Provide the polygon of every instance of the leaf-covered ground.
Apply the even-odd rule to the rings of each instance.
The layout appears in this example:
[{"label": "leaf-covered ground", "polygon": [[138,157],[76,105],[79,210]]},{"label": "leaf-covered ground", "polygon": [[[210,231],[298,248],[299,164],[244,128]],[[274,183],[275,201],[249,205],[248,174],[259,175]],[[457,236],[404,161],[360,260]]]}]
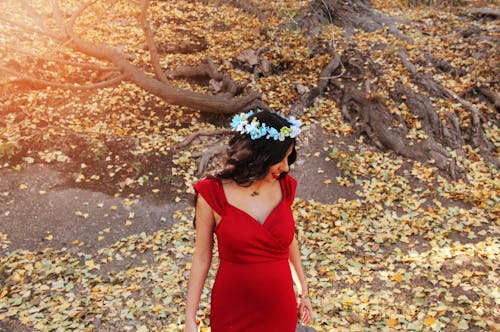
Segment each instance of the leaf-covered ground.
[{"label": "leaf-covered ground", "polygon": [[[315,314],[312,327],[319,331],[372,331],[389,330],[422,331],[498,331],[500,293],[498,280],[500,191],[498,170],[484,163],[477,151],[465,146],[467,155],[457,160],[467,171],[466,178],[453,182],[430,164],[423,165],[370,147],[360,139],[355,142],[347,138],[353,129],[342,123],[341,112],[331,100],[321,100],[304,114],[305,133],[294,174],[312,173],[324,179],[325,194],[315,200],[308,199],[314,188],[306,188],[293,207]],[[134,197],[147,197],[161,202],[190,200],[191,186],[198,178],[199,152],[212,144],[216,138],[201,138],[182,151],[173,147],[194,131],[226,127],[228,119],[222,116],[208,116],[169,105],[129,83],[93,92],[71,92],[53,89],[30,90],[7,84],[12,78],[1,74],[0,113],[0,172],[25,170],[35,164],[45,164],[69,175],[68,186],[100,191],[123,199],[124,205],[131,207],[128,222],[141,223],[133,214]],[[182,329],[185,292],[194,236],[191,207],[172,215],[173,227],[159,230],[144,229],[117,241],[106,241],[107,228],[96,233],[96,251],[80,250],[78,237],[67,247],[51,245],[50,237],[36,250],[19,249],[1,226],[8,211],[0,207],[0,327],[44,331],[178,331]],[[286,112],[295,97],[294,84],[315,85],[320,70],[329,60],[327,53],[312,52],[307,41],[294,26],[295,15],[306,2],[291,1],[269,2],[260,4],[269,17],[264,23],[250,13],[229,6],[215,7],[191,1],[153,1],[150,13],[162,53],[162,66],[169,69],[198,62],[210,55],[239,82],[248,81],[251,88],[262,91],[265,102]],[[387,13],[404,16],[410,22],[400,27],[417,42],[412,46],[382,31],[354,34],[354,41],[385,67],[383,80],[389,90],[394,81],[408,76],[394,52],[401,46],[411,50],[408,55],[416,60],[427,50],[466,70],[468,74],[460,77],[435,72],[433,77],[460,95],[476,82],[491,82],[498,73],[499,56],[490,40],[476,41],[456,38],[456,29],[475,24],[483,31],[499,34],[497,21],[475,20],[458,12],[425,7],[409,9],[394,1],[375,1],[376,7]],[[138,5],[130,1],[102,2],[78,22],[77,27],[88,39],[107,42],[136,56],[134,62],[146,68],[149,62],[140,25],[130,25],[139,15]],[[50,58],[56,56],[64,47],[39,38],[33,41],[24,34],[1,33],[0,53],[6,63],[30,64],[34,72],[49,78],[84,83],[93,79],[85,69],[33,59],[30,55],[12,52],[11,46]],[[267,46],[266,55],[277,70],[273,75],[255,80],[253,74],[223,61],[235,60],[244,50]],[[338,27],[325,27],[318,38],[334,41],[339,54],[347,46]],[[1,10],[29,23],[15,1],[0,2]],[[20,184],[0,193],[0,204],[10,203],[15,191],[30,190],[21,180]],[[209,287],[205,289],[199,316],[208,330]],[[414,124],[412,135],[419,137],[419,126],[403,104],[390,106]],[[484,129],[498,148],[500,141],[498,127],[492,122]],[[459,105],[436,102],[438,109],[455,109],[467,123],[468,118]],[[475,104],[487,118],[495,114],[492,106],[478,99]],[[200,52],[189,54],[167,51],[179,46],[199,47]],[[373,43],[393,44],[393,50],[370,51]],[[180,80],[177,85],[207,92],[206,87]],[[82,225],[94,211],[74,211]],[[341,176],[324,178],[326,168],[336,168]],[[312,146],[304,139],[306,135],[325,138]],[[73,61],[86,61],[85,56],[69,53]],[[120,262],[132,262],[117,270],[109,267]],[[10,24],[0,21],[3,32],[14,29]],[[352,193],[335,201],[331,198],[345,192]],[[76,2],[66,1],[66,6],[73,9]],[[45,192],[33,192],[33,200]],[[208,283],[213,282],[215,263]]]}]

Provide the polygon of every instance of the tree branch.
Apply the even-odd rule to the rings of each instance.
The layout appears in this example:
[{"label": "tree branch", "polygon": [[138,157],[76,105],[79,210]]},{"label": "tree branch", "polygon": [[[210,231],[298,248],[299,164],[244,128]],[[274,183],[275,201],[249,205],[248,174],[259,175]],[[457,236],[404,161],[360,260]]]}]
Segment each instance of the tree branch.
[{"label": "tree branch", "polygon": [[41,34],[45,35],[56,40],[60,40],[61,36],[51,31],[43,31],[24,24],[19,22],[15,22],[0,16],[0,21],[6,22],[10,25],[20,28],[25,31],[30,33],[34,33]]},{"label": "tree branch", "polygon": [[53,35],[58,37],[55,39],[61,39],[63,36],[56,33],[49,29],[44,22],[42,18],[37,11],[24,0],[20,0],[21,4],[23,7],[28,13],[28,14],[32,19],[36,25],[45,34],[50,36]]},{"label": "tree branch", "polygon": [[52,10],[53,16],[59,26],[60,33],[64,35],[66,34],[65,29],[65,24],[64,15],[60,8],[58,4],[58,0],[51,0]]},{"label": "tree branch", "polygon": [[219,129],[221,130],[207,131],[200,131],[192,134],[185,139],[181,142],[176,145],[177,146],[175,147],[180,149],[185,147],[189,145],[195,139],[200,136],[210,136],[223,135],[228,134],[234,132],[230,129]]},{"label": "tree branch", "polygon": [[55,58],[51,58],[36,54],[23,50],[8,46],[5,46],[5,48],[14,52],[23,54],[29,57],[40,59],[49,62],[59,63],[71,66],[94,70],[102,72],[105,71],[118,71],[118,67],[103,67],[97,64],[89,63],[81,63],[70,61]]},{"label": "tree branch", "polygon": [[232,96],[238,95],[245,88],[246,84],[241,85],[237,84],[234,80],[232,80],[229,74],[220,72],[217,68],[212,59],[206,58],[203,63],[197,66],[185,66],[177,68],[174,71],[167,73],[168,77],[173,78],[186,78],[205,77],[209,77],[215,81],[222,83],[217,86],[216,93],[221,91],[228,92]]},{"label": "tree branch", "polygon": [[140,87],[164,100],[168,103],[175,105],[183,106],[207,112],[218,113],[234,113],[245,109],[261,96],[259,92],[250,92],[243,96],[238,98],[231,98],[204,94],[178,88],[174,87],[168,82],[161,82],[149,76],[141,69],[129,62],[123,54],[112,48],[101,45],[97,46],[78,37],[73,30],[73,26],[77,18],[91,3],[87,3],[82,6],[74,13],[66,27],[67,33],[70,37],[71,44],[76,50],[99,59],[105,60],[110,62],[117,66],[121,72],[125,74],[127,79],[133,82]]},{"label": "tree branch", "polygon": [[465,11],[470,15],[478,17],[489,16],[495,19],[497,19],[500,15],[500,11],[495,10],[490,8],[472,8]]},{"label": "tree branch", "polygon": [[109,80],[104,81],[97,83],[86,85],[77,85],[67,84],[52,82],[44,80],[31,77],[23,73],[13,70],[2,65],[0,65],[0,70],[15,76],[19,78],[23,81],[26,81],[39,86],[48,86],[58,88],[74,90],[90,90],[102,88],[117,85],[127,77],[123,74]]},{"label": "tree branch", "polygon": [[150,1],[148,0],[141,0],[141,12],[140,19],[141,25],[145,35],[149,52],[155,75],[158,80],[162,82],[167,82],[167,79],[161,67],[156,46],[154,39],[154,36],[147,18],[147,14]]},{"label": "tree branch", "polygon": [[[343,66],[342,61],[336,51],[332,48],[330,48],[330,53],[332,56],[332,60],[328,64],[321,72],[319,76],[318,83],[318,87],[321,95],[323,93],[330,80],[330,79],[334,79],[340,77],[344,74],[345,70]],[[340,65],[343,68],[340,74],[335,76],[331,76],[333,73]]]}]

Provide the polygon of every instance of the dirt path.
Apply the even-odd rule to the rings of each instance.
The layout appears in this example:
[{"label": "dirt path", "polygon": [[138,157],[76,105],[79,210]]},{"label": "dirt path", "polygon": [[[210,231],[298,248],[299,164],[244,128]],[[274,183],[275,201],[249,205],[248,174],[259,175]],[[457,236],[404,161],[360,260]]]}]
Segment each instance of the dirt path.
[{"label": "dirt path", "polygon": [[44,165],[32,165],[19,172],[10,170],[0,171],[0,190],[1,196],[0,219],[0,232],[8,235],[10,251],[18,249],[36,250],[47,247],[58,249],[66,247],[73,251],[81,251],[93,254],[98,248],[109,245],[129,235],[144,232],[152,232],[162,228],[170,227],[172,220],[171,216],[176,210],[185,208],[186,202],[167,202],[160,204],[155,203],[138,195],[129,198],[115,197],[99,192],[77,188],[67,187],[67,176]]}]

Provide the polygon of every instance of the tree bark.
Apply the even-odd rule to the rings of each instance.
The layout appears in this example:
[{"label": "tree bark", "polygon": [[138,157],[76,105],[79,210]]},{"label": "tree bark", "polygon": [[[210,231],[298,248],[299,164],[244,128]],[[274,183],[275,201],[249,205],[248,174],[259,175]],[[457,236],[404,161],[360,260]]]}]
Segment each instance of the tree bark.
[{"label": "tree bark", "polygon": [[49,37],[57,40],[88,56],[111,63],[121,74],[111,80],[96,83],[85,86],[63,84],[55,82],[51,82],[9,69],[4,66],[0,67],[1,70],[18,77],[23,81],[28,81],[38,86],[50,86],[62,88],[81,89],[97,88],[119,83],[119,78],[128,80],[147,91],[174,105],[183,106],[196,110],[213,113],[233,113],[257,107],[270,109],[260,98],[260,93],[255,91],[249,91],[245,94],[237,97],[234,96],[243,89],[232,82],[226,76],[222,75],[221,79],[231,94],[219,95],[204,94],[189,90],[181,89],[174,86],[167,80],[163,70],[160,65],[153,34],[147,20],[147,9],[150,1],[145,0],[141,1],[141,21],[146,37],[156,77],[152,77],[141,68],[131,63],[126,55],[108,46],[93,44],[80,38],[73,30],[76,19],[90,6],[96,1],[88,2],[82,5],[72,16],[67,24],[66,24],[56,0],[52,0],[52,13],[58,23],[64,25],[60,27],[63,34],[48,29],[32,7],[25,3],[25,7],[35,19],[39,29],[35,29],[16,22],[8,22],[26,30],[30,30],[37,33],[41,33]]},{"label": "tree bark", "polygon": [[[425,135],[417,139],[408,139],[409,130],[402,115],[390,113],[386,105],[386,96],[377,94],[377,87],[372,87],[370,77],[377,77],[384,68],[373,62],[368,54],[359,51],[352,45],[340,57],[334,50],[330,50],[332,58],[329,64],[323,68],[316,87],[310,88],[310,92],[302,96],[291,109],[298,113],[306,109],[310,101],[318,97],[334,99],[341,111],[345,121],[349,121],[356,135],[366,135],[373,144],[381,149],[390,149],[403,156],[424,162],[434,162],[436,166],[455,178],[463,175],[464,170],[459,167],[448,150],[455,150],[460,155],[465,155],[461,148],[465,144],[470,144],[475,148],[479,148],[484,159],[498,167],[498,159],[494,157],[495,147],[487,138],[482,127],[485,120],[476,107],[453,91],[443,86],[427,74],[420,73],[408,57],[404,48],[398,52],[401,61],[410,74],[415,84],[423,89],[426,93],[419,93],[399,82],[395,86],[389,97],[399,104],[404,103],[417,118]],[[399,30],[393,30],[395,21],[374,11],[367,2],[362,0],[350,1],[348,7],[345,2],[332,0],[318,0],[312,2],[308,10],[302,17],[301,23],[305,30],[304,34],[310,34],[316,30],[311,28],[323,24],[336,24],[347,30],[347,36],[357,27],[368,31],[378,28],[382,23],[389,27],[389,31],[401,39],[411,43],[411,39],[405,38]],[[445,111],[438,114],[431,101],[431,97],[455,101],[470,113],[471,121],[470,129],[462,128],[458,116],[451,111]],[[427,62],[438,70],[458,76],[465,75],[465,71],[456,69],[444,60],[435,57],[428,53],[424,55]],[[486,91],[482,94],[496,103],[495,94]]]},{"label": "tree bark", "polygon": [[[391,113],[386,105],[387,96],[377,95],[377,86],[373,86],[370,77],[377,77],[383,70],[383,66],[375,63],[368,54],[358,51],[354,43],[341,54],[336,53],[332,43],[330,49],[331,61],[321,71],[316,86],[308,88],[296,86],[300,90],[298,99],[291,109],[292,114],[300,116],[319,98],[331,98],[335,100],[345,120],[350,122],[358,135],[366,135],[374,145],[381,149],[390,149],[404,156],[425,162],[433,160],[439,168],[446,170],[453,176],[459,175],[460,171],[447,149],[456,150],[458,154],[463,154],[462,145],[467,144],[479,149],[485,160],[499,167],[498,159],[494,157],[495,147],[488,139],[482,125],[488,121],[470,101],[439,83],[430,75],[419,71],[409,58],[404,47],[396,53],[415,84],[421,88],[419,93],[401,82],[396,84],[390,96],[394,100],[405,104],[421,124],[425,137],[411,139],[407,137],[412,126],[406,123],[402,115]],[[141,14],[139,18],[150,55],[154,76],[132,62],[128,55],[108,46],[93,44],[77,35],[72,28],[76,20],[94,1],[84,4],[67,21],[55,0],[50,0],[52,5],[52,16],[59,26],[58,30],[51,29],[28,3],[23,0],[22,5],[34,22],[34,27],[21,24],[16,25],[22,29],[49,37],[72,49],[108,63],[117,74],[112,78],[85,86],[48,82],[28,75],[17,70],[0,66],[1,70],[38,86],[42,85],[76,89],[85,89],[117,84],[123,79],[131,82],[171,104],[211,113],[232,113],[258,108],[270,110],[269,106],[260,99],[260,92],[246,90],[246,83],[239,84],[233,80],[229,74],[219,71],[213,60],[209,59],[195,67],[182,67],[167,71],[162,66],[147,15],[150,0],[141,0]],[[385,27],[389,33],[408,43],[414,42],[396,27],[397,20],[373,9],[367,0],[340,1],[336,0],[313,0],[297,19],[307,35],[318,33],[320,24],[336,24],[344,28],[348,41],[357,29],[372,31]],[[250,72],[254,73],[255,79],[272,73],[272,67],[264,55],[265,47],[254,50],[244,50],[235,60]],[[431,98],[451,100],[461,105],[470,115],[470,127],[464,128],[454,110],[449,110],[439,113],[434,109]],[[466,74],[464,70],[455,68],[448,62],[427,52],[424,56],[423,64],[459,77]],[[180,79],[195,79],[199,83],[209,84],[214,94],[205,94],[175,87],[169,80]],[[498,109],[500,102],[495,91],[479,85],[475,90],[491,102]],[[495,12],[480,10],[470,12],[471,15],[487,15],[495,18]],[[254,8],[253,4],[240,1],[234,5]],[[457,32],[467,39],[468,31]],[[4,18],[0,19],[11,24],[17,24]]]}]

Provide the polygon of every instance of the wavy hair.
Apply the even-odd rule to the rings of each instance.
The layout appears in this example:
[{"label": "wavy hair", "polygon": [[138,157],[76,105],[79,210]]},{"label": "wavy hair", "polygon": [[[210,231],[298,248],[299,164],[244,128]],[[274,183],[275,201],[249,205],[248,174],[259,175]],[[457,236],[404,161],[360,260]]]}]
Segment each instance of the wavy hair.
[{"label": "wavy hair", "polygon": [[[288,157],[288,165],[292,165],[296,161],[297,153],[295,148],[296,144],[295,138],[286,137],[283,141],[268,139],[264,136],[258,139],[252,140],[249,134],[235,133],[229,142],[225,160],[221,170],[213,175],[209,175],[208,178],[230,179],[242,186],[248,186],[252,185],[254,181],[265,178],[268,173],[271,166],[283,160],[287,153],[290,146],[293,146],[292,151]],[[282,127],[291,125],[289,121],[277,114],[266,111],[256,113],[249,118],[249,123],[255,116],[260,123],[264,123],[268,126],[272,127],[279,131]],[[198,195],[196,193],[193,200],[194,206],[196,206]],[[196,227],[195,218],[193,218],[193,227]],[[284,173],[279,177],[285,177]]]},{"label": "wavy hair", "polygon": [[[250,186],[254,181],[262,179],[267,175],[271,166],[282,161],[291,145],[293,146],[291,154],[288,157],[288,164],[292,165],[298,156],[295,147],[296,139],[288,137],[281,141],[270,138],[268,139],[264,136],[258,139],[252,140],[248,134],[237,133],[230,139],[224,164],[221,170],[213,176],[222,179],[230,179],[243,186]],[[291,123],[286,119],[275,113],[267,111],[262,111],[256,113],[249,118],[249,123],[254,118],[270,127],[272,127],[279,131],[283,127],[291,126]]]}]

